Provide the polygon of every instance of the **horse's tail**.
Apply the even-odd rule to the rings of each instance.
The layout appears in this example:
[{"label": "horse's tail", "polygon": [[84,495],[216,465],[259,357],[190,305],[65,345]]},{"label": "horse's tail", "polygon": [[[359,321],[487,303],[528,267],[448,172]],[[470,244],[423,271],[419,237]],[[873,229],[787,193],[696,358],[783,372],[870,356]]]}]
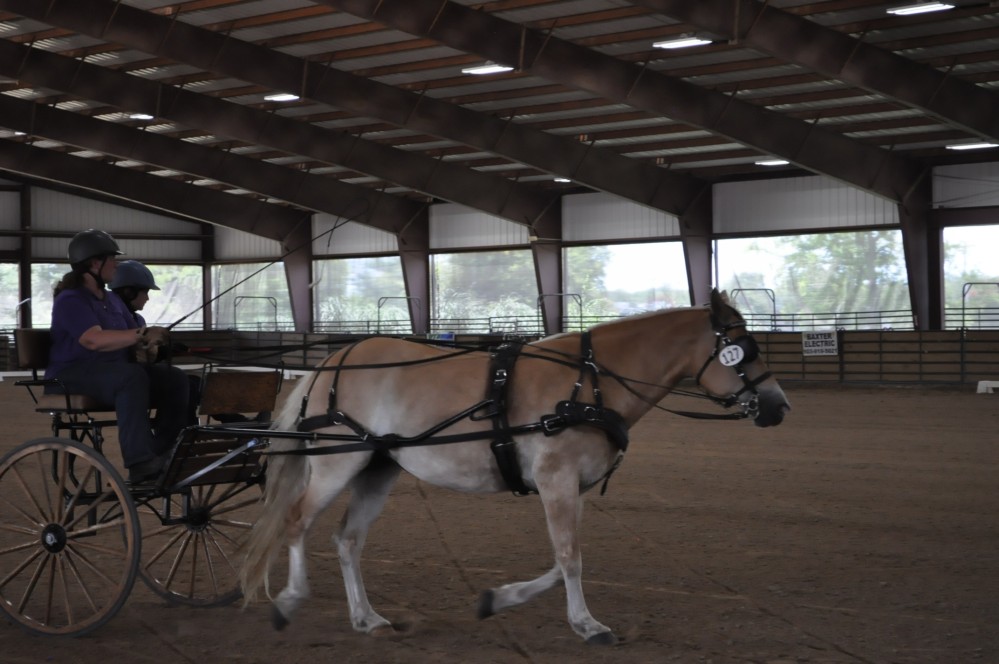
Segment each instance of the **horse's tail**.
[{"label": "horse's tail", "polygon": [[[310,467],[306,456],[277,454],[269,457],[267,464],[263,506],[261,515],[254,525],[244,549],[245,555],[240,573],[240,578],[245,604],[255,600],[262,585],[268,593],[268,577],[271,564],[285,541],[294,506],[300,500],[308,485]],[[274,430],[288,430],[294,426],[302,398],[314,382],[307,377],[303,377],[291,394],[277,417],[273,426]],[[304,440],[275,438],[270,441],[269,452],[280,452],[298,449],[304,445]]]}]

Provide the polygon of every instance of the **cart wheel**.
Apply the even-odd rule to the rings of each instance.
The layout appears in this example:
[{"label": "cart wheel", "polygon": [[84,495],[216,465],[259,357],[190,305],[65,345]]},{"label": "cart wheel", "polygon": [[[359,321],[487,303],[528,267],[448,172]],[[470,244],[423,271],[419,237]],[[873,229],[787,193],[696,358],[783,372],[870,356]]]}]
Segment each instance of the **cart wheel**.
[{"label": "cart wheel", "polygon": [[78,636],[98,628],[110,620],[125,603],[134,584],[140,558],[139,523],[136,508],[118,471],[103,457],[87,446],[65,438],[43,438],[25,442],[0,459],[0,607],[12,621],[34,634]]},{"label": "cart wheel", "polygon": [[260,508],[261,491],[257,484],[240,483],[192,486],[188,492],[153,499],[140,505],[137,512],[142,523],[143,551],[139,575],[152,590],[171,603],[204,607],[228,605],[242,597],[239,577],[241,548],[250,533]]}]

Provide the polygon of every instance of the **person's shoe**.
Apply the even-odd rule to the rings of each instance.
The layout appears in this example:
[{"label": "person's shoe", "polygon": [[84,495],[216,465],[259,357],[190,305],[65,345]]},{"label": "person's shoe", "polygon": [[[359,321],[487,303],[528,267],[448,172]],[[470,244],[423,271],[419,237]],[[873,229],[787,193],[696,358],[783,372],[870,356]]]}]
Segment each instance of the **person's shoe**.
[{"label": "person's shoe", "polygon": [[134,464],[128,468],[128,482],[135,483],[148,482],[157,479],[164,470],[165,462],[163,456],[157,456],[148,460]]}]

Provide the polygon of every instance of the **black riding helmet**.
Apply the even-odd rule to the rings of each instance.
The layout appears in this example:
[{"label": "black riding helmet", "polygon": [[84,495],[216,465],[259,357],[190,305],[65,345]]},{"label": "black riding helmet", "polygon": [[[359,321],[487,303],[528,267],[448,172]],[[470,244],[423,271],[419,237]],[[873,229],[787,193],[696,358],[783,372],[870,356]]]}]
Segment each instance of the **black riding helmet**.
[{"label": "black riding helmet", "polygon": [[75,265],[83,263],[89,259],[123,254],[118,244],[111,235],[102,230],[90,229],[77,233],[71,240],[68,247],[68,258],[71,265]]}]

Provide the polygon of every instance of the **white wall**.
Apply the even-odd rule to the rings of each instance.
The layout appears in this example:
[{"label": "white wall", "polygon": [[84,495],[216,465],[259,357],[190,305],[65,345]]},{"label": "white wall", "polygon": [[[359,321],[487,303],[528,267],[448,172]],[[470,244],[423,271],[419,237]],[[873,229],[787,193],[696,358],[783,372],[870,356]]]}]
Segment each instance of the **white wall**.
[{"label": "white wall", "polygon": [[316,213],[313,218],[313,254],[317,257],[332,255],[375,254],[395,253],[399,249],[397,240],[394,234],[355,222],[345,222],[340,218],[324,213]]},{"label": "white wall", "polygon": [[899,224],[897,206],[892,202],[823,176],[803,177],[717,184],[712,188],[715,234],[750,233],[792,233],[798,230],[832,230],[863,226]]},{"label": "white wall", "polygon": [[663,239],[680,237],[679,223],[675,216],[603,193],[589,193],[565,196],[562,200],[562,217],[563,241],[593,242],[628,239]]},{"label": "white wall", "polygon": [[529,243],[529,232],[526,226],[512,222],[457,204],[446,203],[431,206],[429,211],[430,249],[447,249],[525,245]]},{"label": "white wall", "polygon": [[[170,235],[200,234],[200,225],[196,222],[187,222],[164,216],[38,187],[31,187],[31,218],[32,230],[72,233],[88,228],[97,228],[113,234],[137,233],[159,236],[146,239],[117,239],[122,250],[128,256],[143,260],[162,260],[197,261],[201,259],[201,245],[197,240],[171,239]],[[33,260],[59,262],[66,261],[67,237],[34,237],[32,241]],[[3,229],[9,228],[5,220]]]}]

